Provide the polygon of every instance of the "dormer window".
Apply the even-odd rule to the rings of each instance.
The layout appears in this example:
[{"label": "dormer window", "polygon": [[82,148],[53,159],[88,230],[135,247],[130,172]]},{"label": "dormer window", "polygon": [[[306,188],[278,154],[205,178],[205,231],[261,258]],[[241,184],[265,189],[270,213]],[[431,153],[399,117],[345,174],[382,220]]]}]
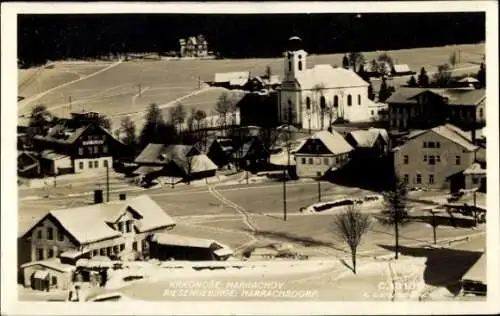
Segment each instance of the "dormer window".
[{"label": "dormer window", "polygon": [[117,227],[118,225],[118,230],[123,233],[124,232],[123,229],[124,225],[123,224],[125,223],[121,222],[118,222]]},{"label": "dormer window", "polygon": [[126,221],[126,232],[129,233],[132,231],[132,221],[130,220],[128,221]]}]

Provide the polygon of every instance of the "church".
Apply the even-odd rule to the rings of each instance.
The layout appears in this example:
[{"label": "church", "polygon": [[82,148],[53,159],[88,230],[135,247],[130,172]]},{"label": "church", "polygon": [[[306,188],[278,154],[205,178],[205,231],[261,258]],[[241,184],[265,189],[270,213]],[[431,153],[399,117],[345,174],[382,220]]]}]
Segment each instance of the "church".
[{"label": "church", "polygon": [[289,122],[304,129],[317,130],[327,129],[334,122],[368,122],[377,120],[379,111],[384,107],[368,99],[368,91],[369,83],[365,81],[353,71],[325,64],[320,64],[308,69],[307,64],[307,52],[302,49],[302,40],[295,36],[288,40],[288,49],[284,57],[284,79],[279,92],[278,113],[280,123],[285,124]]}]

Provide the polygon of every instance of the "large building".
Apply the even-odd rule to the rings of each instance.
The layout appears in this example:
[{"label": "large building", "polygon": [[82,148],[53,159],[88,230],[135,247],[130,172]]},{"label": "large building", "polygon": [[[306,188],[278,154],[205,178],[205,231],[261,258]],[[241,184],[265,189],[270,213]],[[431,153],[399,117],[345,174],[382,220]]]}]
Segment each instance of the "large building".
[{"label": "large building", "polygon": [[366,122],[374,120],[378,117],[378,112],[383,106],[375,103],[368,98],[368,91],[369,83],[365,81],[353,71],[334,67],[327,64],[316,65],[312,68],[307,69],[307,52],[301,48],[301,39],[293,36],[289,41],[289,48],[285,55],[284,61],[285,65],[284,78],[279,93],[278,110],[280,122],[284,124],[290,122],[306,129],[320,130],[325,129],[333,123],[339,120],[353,122]]},{"label": "large building", "polygon": [[466,186],[464,172],[472,166],[478,159],[478,152],[480,148],[472,143],[472,137],[470,133],[466,133],[453,125],[447,124],[426,130],[416,131],[409,134],[407,141],[403,144],[393,149],[394,153],[394,157],[395,171],[409,187],[421,187],[438,189],[447,188],[456,191]]},{"label": "large building", "polygon": [[308,138],[305,142],[301,143],[300,147],[296,150],[295,155],[297,175],[300,177],[320,177],[324,175],[329,171],[335,171],[348,163],[350,159],[350,155],[353,150],[352,146],[338,133],[335,131],[330,132],[326,131],[320,131]]},{"label": "large building", "polygon": [[473,129],[484,126],[486,118],[486,89],[462,88],[436,89],[432,88],[419,88],[401,87],[386,101],[389,105],[389,119],[390,129],[402,131],[406,130],[431,128],[442,124],[449,123],[466,130]]},{"label": "large building", "polygon": [[180,57],[203,57],[208,56],[208,42],[202,34],[197,36],[192,36],[185,39],[179,39],[180,51]]},{"label": "large building", "polygon": [[171,230],[175,225],[175,221],[157,204],[149,196],[143,195],[124,201],[116,201],[67,209],[58,209],[50,211],[23,234],[21,238],[27,241],[30,246],[30,261],[41,261],[59,257],[62,253],[73,252],[87,252],[92,256],[119,256],[127,253],[148,251],[148,237],[155,233]]}]

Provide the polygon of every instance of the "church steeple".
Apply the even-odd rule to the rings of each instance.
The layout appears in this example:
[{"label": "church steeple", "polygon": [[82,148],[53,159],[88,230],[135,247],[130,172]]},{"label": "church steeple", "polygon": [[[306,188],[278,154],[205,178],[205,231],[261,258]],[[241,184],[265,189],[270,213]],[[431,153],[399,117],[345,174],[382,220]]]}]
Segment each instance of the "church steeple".
[{"label": "church steeple", "polygon": [[292,81],[296,79],[306,68],[306,61],[307,53],[302,48],[302,40],[296,36],[292,36],[288,41],[287,50],[285,54],[285,81]]}]

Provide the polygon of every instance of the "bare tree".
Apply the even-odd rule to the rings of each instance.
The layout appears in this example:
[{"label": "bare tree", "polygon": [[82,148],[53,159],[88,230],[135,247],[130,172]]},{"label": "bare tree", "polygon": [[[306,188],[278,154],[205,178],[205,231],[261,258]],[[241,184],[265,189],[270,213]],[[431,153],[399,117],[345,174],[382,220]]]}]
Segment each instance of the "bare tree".
[{"label": "bare tree", "polygon": [[362,53],[358,52],[352,52],[348,54],[348,58],[350,66],[353,67],[353,71],[357,72],[358,68],[358,66],[362,65],[365,61],[364,55]]},{"label": "bare tree", "polygon": [[186,175],[186,179],[188,184],[190,184],[192,177],[194,161],[194,155],[190,155],[188,150],[185,154],[185,160],[186,166],[185,164],[186,170],[185,168]]},{"label": "bare tree", "polygon": [[129,116],[126,116],[121,119],[121,123],[120,127],[117,131],[120,136],[120,140],[125,144],[131,147],[131,148],[135,148],[137,145],[136,127],[134,122],[131,120]]},{"label": "bare tree", "polygon": [[349,206],[347,210],[334,216],[333,222],[334,226],[334,233],[338,238],[343,240],[347,244],[350,249],[352,258],[353,272],[356,273],[356,257],[357,249],[361,242],[363,237],[369,229],[371,224],[371,220],[368,214],[361,213],[358,207],[354,204]]},{"label": "bare tree", "polygon": [[393,226],[395,231],[395,258],[398,259],[399,247],[399,225],[403,226],[409,222],[409,216],[407,208],[407,199],[408,191],[405,183],[396,175],[393,179],[389,190],[383,193],[385,208],[381,213],[379,219],[382,224]]},{"label": "bare tree", "polygon": [[452,68],[456,68],[455,67],[457,63],[457,54],[458,53],[454,52],[450,55],[449,60],[449,62]]},{"label": "bare tree", "polygon": [[438,69],[436,73],[433,75],[434,83],[440,87],[446,87],[449,83],[451,80],[452,75],[451,74],[451,70],[449,65],[447,64],[441,64],[443,65],[438,65]]},{"label": "bare tree", "polygon": [[322,100],[324,97],[324,92],[325,88],[324,84],[320,83],[321,84],[316,84],[312,89],[313,92],[315,96],[314,99],[315,100],[313,108],[316,113],[319,113],[320,122],[321,130],[323,130],[324,126],[324,116],[326,112],[326,100],[324,105],[323,103],[322,105]]},{"label": "bare tree", "polygon": [[227,124],[227,116],[229,113],[233,113],[235,110],[235,103],[233,99],[231,98],[227,92],[223,92],[219,97],[215,108],[216,112],[220,115],[222,126],[223,124],[223,128],[225,131]]}]

